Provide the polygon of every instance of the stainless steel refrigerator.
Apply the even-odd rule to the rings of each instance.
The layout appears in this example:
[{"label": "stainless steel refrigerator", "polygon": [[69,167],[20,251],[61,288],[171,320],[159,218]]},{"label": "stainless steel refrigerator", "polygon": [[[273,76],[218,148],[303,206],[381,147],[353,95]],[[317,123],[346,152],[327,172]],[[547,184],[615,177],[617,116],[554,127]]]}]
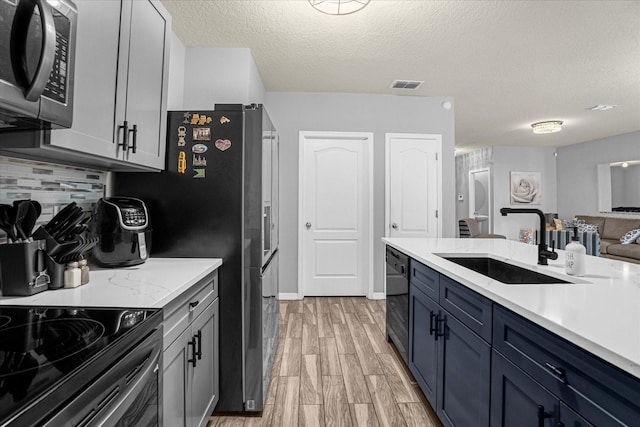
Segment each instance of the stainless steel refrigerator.
[{"label": "stainless steel refrigerator", "polygon": [[262,411],[278,341],[278,308],[276,297],[278,280],[278,136],[263,106],[255,105],[216,105],[213,111],[168,111],[167,149],[165,171],[158,173],[114,173],[110,188],[111,195],[136,197],[146,201],[152,225],[151,257],[215,257],[224,259],[219,271],[220,324],[219,338],[220,358],[220,397],[216,412]]}]

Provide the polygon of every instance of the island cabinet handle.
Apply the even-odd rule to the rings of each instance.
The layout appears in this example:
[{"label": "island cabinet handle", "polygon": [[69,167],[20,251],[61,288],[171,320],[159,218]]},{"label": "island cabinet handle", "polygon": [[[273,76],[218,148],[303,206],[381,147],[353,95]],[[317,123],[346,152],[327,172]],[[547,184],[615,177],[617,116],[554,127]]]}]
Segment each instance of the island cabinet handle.
[{"label": "island cabinet handle", "polygon": [[196,339],[196,336],[193,336],[191,340],[190,340],[188,344],[191,348],[193,358],[188,359],[188,363],[192,363],[193,367],[196,367],[197,363]]},{"label": "island cabinet handle", "polygon": [[199,300],[195,300],[197,301],[190,302],[189,305],[189,311],[191,311],[199,304]]},{"label": "island cabinet handle", "polygon": [[445,334],[443,329],[441,332],[441,328],[440,325],[446,321],[444,320],[446,320],[444,316],[438,313],[435,319],[435,330],[434,339],[437,340],[439,336],[440,337],[444,337]]},{"label": "island cabinet handle", "polygon": [[564,369],[556,366],[548,362],[544,364],[548,369],[558,377],[563,383],[566,382],[566,373]]},{"label": "island cabinet handle", "polygon": [[538,405],[538,410],[537,414],[538,418],[538,427],[544,427],[545,422],[544,424],[545,419],[553,417],[551,413],[545,412],[544,407],[543,405]]},{"label": "island cabinet handle", "polygon": [[435,323],[434,321],[436,316],[432,310],[430,313],[430,322],[429,335],[433,335],[436,329],[435,328]]}]

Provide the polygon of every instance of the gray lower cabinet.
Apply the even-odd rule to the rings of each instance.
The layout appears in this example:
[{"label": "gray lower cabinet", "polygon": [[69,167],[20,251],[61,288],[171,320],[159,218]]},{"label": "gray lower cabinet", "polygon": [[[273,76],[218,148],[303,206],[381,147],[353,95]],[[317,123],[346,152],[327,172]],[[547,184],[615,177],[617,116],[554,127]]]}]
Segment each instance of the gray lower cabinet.
[{"label": "gray lower cabinet", "polygon": [[72,128],[38,132],[12,132],[1,148],[10,154],[115,170],[164,170],[166,114],[171,17],[158,0],[75,0],[78,11],[77,38],[75,50],[74,113]]},{"label": "gray lower cabinet", "polygon": [[446,276],[410,259],[409,328],[409,368],[444,426],[541,427],[584,427],[595,426],[618,427],[640,426],[640,380],[536,324],[497,304]]},{"label": "gray lower cabinet", "polygon": [[[478,324],[477,313],[485,313],[488,306],[490,319],[491,304],[478,295],[449,280],[443,281],[444,276],[437,278],[432,278],[438,273],[422,265],[416,266],[412,259],[410,267],[409,344],[409,367],[420,387],[445,426],[475,426],[480,427],[489,425],[490,374],[490,344],[461,321],[467,322],[472,318],[474,324]],[[456,306],[460,313],[461,320],[442,307],[441,303],[450,304],[450,298],[453,294],[457,295],[458,301],[466,303]],[[439,295],[439,302],[434,301],[429,295]],[[431,277],[429,280],[414,280],[415,277]],[[433,284],[439,284],[440,290],[433,289]],[[480,328],[479,332],[486,335],[482,330],[487,327],[485,321],[485,326]]]},{"label": "gray lower cabinet", "polygon": [[219,300],[217,296],[217,274],[200,283],[165,308],[163,368],[163,397],[163,425],[174,427],[205,427],[219,399]]}]

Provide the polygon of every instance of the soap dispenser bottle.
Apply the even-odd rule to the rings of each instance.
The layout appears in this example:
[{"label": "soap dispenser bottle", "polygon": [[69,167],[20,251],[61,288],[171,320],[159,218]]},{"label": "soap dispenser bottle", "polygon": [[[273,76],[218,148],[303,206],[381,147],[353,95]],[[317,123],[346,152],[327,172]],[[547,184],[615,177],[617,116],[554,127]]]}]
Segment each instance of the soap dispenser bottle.
[{"label": "soap dispenser bottle", "polygon": [[568,275],[581,276],[585,276],[586,265],[586,249],[579,241],[577,227],[573,227],[573,233],[572,242],[567,245],[565,249],[566,255],[565,270]]}]

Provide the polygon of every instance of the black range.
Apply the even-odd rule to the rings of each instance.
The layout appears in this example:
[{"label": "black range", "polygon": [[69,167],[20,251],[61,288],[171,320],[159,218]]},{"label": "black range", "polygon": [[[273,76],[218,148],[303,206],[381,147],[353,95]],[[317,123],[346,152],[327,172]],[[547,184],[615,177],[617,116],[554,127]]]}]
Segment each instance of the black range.
[{"label": "black range", "polygon": [[[162,312],[158,309],[86,308],[25,306],[0,306],[0,426],[71,425],[90,425],[104,422],[107,416],[110,422],[128,417],[131,423],[135,416],[144,417],[146,425],[157,425],[161,406],[159,397],[158,374],[161,369]],[[146,414],[132,414],[123,403],[125,393],[131,402],[131,393],[147,394],[147,402],[136,402],[136,405],[145,407]]]}]

